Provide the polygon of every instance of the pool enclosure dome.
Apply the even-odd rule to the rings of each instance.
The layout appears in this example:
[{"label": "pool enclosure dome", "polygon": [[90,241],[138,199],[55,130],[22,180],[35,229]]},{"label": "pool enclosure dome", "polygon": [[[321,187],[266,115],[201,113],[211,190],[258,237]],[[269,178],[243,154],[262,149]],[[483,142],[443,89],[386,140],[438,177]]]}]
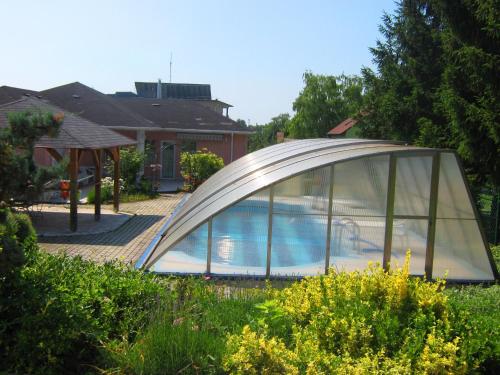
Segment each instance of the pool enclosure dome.
[{"label": "pool enclosure dome", "polygon": [[363,269],[371,262],[379,262],[386,268],[396,264],[402,265],[407,251],[411,250],[410,272],[414,275],[425,275],[429,278],[445,277],[450,280],[465,281],[494,281],[498,274],[485,238],[458,158],[453,151],[410,146],[395,142],[352,139],[309,139],[278,144],[253,152],[230,164],[212,176],[190,196],[186,196],[135,266],[162,273],[270,276],[300,276],[322,274],[332,268],[349,271]]}]

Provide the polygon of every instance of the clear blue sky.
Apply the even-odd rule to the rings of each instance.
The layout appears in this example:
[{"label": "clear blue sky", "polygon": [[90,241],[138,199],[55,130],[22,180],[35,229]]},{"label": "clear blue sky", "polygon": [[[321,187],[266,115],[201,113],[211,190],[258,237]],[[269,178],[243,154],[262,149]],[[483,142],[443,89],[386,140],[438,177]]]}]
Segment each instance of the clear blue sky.
[{"label": "clear blue sky", "polygon": [[302,88],[302,76],[305,70],[323,74],[357,74],[362,66],[372,66],[369,50],[380,36],[378,29],[383,11],[392,12],[395,6],[393,0],[255,1],[224,0],[198,1],[136,1],[128,0],[104,1],[0,0],[2,51],[0,59],[0,84],[40,90],[75,81],[79,81],[105,93],[134,90],[134,80],[155,81],[159,78],[168,82],[170,54],[173,53],[173,82],[211,83],[213,97],[233,104],[230,114],[233,119],[240,118],[261,124],[278,114],[292,111],[292,104]]}]

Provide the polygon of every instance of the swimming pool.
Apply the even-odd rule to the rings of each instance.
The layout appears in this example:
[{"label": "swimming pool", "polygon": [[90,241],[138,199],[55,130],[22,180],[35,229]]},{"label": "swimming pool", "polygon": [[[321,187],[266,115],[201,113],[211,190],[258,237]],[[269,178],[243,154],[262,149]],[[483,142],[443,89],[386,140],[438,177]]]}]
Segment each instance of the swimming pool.
[{"label": "swimming pool", "polygon": [[278,145],[258,151],[228,166],[213,176],[196,191],[169,221],[138,261],[136,266],[162,273],[279,276],[299,276],[323,274],[328,267],[349,271],[366,269],[370,262],[384,263],[385,268],[403,264],[407,250],[411,249],[410,274],[436,278],[445,276],[457,280],[491,280],[496,278],[496,268],[481,234],[479,220],[473,208],[456,156],[449,152],[387,144],[377,141],[346,140],[342,141],[304,140],[288,145]]},{"label": "swimming pool", "polygon": [[[212,223],[211,274],[266,275],[269,208],[259,200],[248,199],[229,208],[214,218]],[[305,276],[324,273],[326,261],[326,245],[328,217],[317,212],[308,212],[300,206],[281,203],[273,206],[270,272],[274,276],[285,275]],[[329,266],[341,270],[353,270],[365,268],[368,261],[382,262],[385,230],[385,217],[375,217],[333,216],[332,223]],[[205,223],[172,248],[154,267],[153,271],[180,273],[205,273],[207,269],[208,225]],[[425,238],[406,228],[401,224],[395,224],[395,246],[400,250],[394,252],[393,258],[402,265],[407,247],[411,245],[415,249],[425,248]],[[415,269],[423,269],[424,260],[416,251],[413,262]]]}]

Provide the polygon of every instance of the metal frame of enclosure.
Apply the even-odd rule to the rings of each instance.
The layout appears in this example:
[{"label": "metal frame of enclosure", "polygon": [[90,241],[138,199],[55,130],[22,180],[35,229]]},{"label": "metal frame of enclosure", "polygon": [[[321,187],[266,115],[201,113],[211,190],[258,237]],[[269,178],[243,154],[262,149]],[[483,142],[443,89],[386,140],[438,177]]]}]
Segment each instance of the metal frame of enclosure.
[{"label": "metal frame of enclosure", "polygon": [[[474,255],[466,254],[465,259],[484,258],[481,268],[491,267],[482,277],[461,277],[459,272],[450,279],[459,280],[484,281],[498,279],[498,273],[479,221],[479,216],[466,183],[463,169],[458,157],[452,150],[421,148],[394,142],[346,139],[312,139],[279,144],[252,153],[232,163],[214,175],[196,190],[176,212],[157,238],[139,260],[136,266],[154,269],[154,265],[170,250],[199,228],[206,226],[206,264],[200,266],[200,273],[221,273],[213,269],[214,242],[213,232],[218,223],[218,217],[228,209],[258,194],[267,209],[267,227],[262,235],[265,243],[265,268],[260,275],[268,277],[273,276],[273,238],[277,218],[280,214],[287,218],[294,215],[284,203],[293,193],[281,193],[283,189],[300,185],[305,178],[317,187],[321,185],[321,213],[301,213],[297,216],[315,215],[323,220],[325,229],[324,246],[318,254],[324,258],[321,273],[327,273],[331,266],[332,252],[338,251],[334,240],[337,222],[351,218],[377,227],[378,232],[383,232],[383,237],[379,242],[382,255],[381,263],[386,270],[390,267],[394,247],[393,243],[399,222],[406,222],[421,228],[425,244],[420,251],[422,258],[422,268],[413,273],[431,278],[443,276],[433,274],[435,255],[437,225],[441,225],[441,234],[443,226],[448,225],[451,232],[472,226],[476,237],[474,249],[466,249],[462,252],[475,251]],[[348,214],[335,214],[340,195],[350,196],[349,190],[363,189],[363,185],[368,185],[374,173],[378,173],[378,199],[365,199],[361,204],[345,198],[341,203],[356,207]],[[371,166],[364,172],[362,180],[357,182],[348,176],[359,174],[366,160],[377,160],[376,167]],[[377,205],[379,214],[355,214],[360,210],[355,204],[363,206]],[[438,213],[438,205],[446,203],[448,212]],[[465,209],[461,211],[453,207],[454,202],[459,200]],[[418,196],[425,196],[425,202],[416,207]],[[334,190],[344,183],[343,192]],[[440,192],[440,177],[451,181],[443,181]],[[379,173],[372,168],[382,168],[383,173]],[[453,235],[445,237],[453,243]],[[425,169],[425,174],[415,171]],[[286,226],[282,226],[277,229],[283,231]]]}]

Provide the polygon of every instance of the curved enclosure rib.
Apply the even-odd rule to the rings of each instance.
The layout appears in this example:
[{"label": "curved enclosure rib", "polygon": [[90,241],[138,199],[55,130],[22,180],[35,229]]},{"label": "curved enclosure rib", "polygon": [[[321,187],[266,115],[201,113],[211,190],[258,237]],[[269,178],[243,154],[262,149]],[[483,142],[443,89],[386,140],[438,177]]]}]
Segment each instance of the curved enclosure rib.
[{"label": "curved enclosure rib", "polygon": [[402,265],[407,249],[412,250],[410,273],[430,277],[446,277],[457,280],[495,280],[497,272],[486,243],[456,155],[450,151],[414,147],[385,141],[312,139],[279,144],[251,153],[225,167],[200,186],[174,215],[154,248],[142,257],[139,265],[160,273],[208,273],[224,275],[301,276],[325,273],[331,268],[350,271],[364,269],[370,262],[379,262],[386,267],[397,264]]}]

